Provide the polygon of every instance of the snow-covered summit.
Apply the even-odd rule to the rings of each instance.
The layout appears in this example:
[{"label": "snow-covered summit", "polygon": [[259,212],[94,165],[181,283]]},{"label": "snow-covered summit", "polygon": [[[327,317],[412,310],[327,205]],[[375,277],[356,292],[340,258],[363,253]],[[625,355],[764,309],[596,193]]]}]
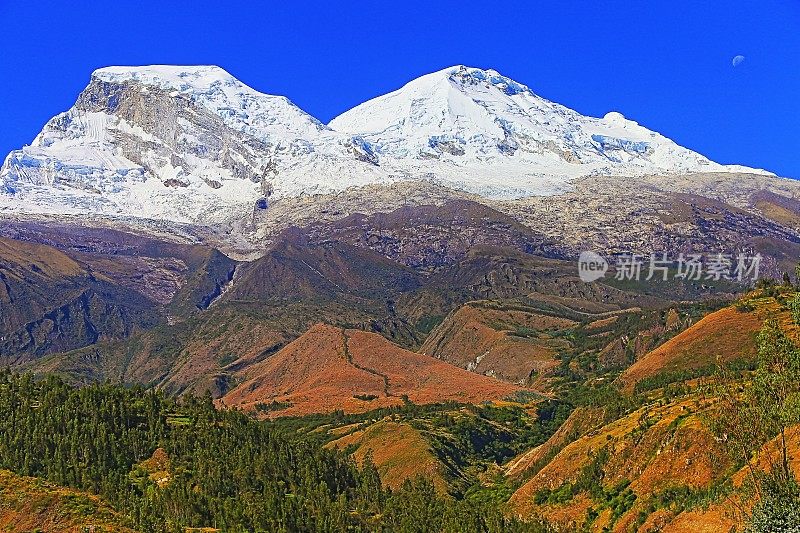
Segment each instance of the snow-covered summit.
[{"label": "snow-covered summit", "polygon": [[[390,156],[406,162],[425,160],[430,167],[439,167],[439,174],[452,176],[462,182],[464,187],[479,192],[489,185],[495,191],[505,188],[513,195],[521,189],[536,192],[540,185],[593,173],[632,175],[656,172],[741,171],[742,167],[725,167],[627,119],[620,113],[612,112],[601,118],[587,117],[535,94],[530,88],[494,71],[458,65],[417,78],[395,91],[368,101],[335,118],[329,125],[335,130],[364,138],[380,156]],[[498,172],[503,178],[493,179]]]},{"label": "snow-covered summit", "polygon": [[170,91],[172,96],[181,95],[214,112],[225,120],[226,124],[238,130],[264,139],[278,135],[285,137],[302,137],[315,135],[327,128],[316,119],[296,106],[286,97],[262,93],[246,85],[218,66],[181,66],[155,65],[138,67],[107,67],[93,71],[92,78],[113,84],[121,84],[129,81]]},{"label": "snow-covered summit", "polygon": [[208,88],[219,81],[242,87],[247,87],[221,67],[214,65],[149,65],[147,66],[112,66],[100,68],[94,71],[91,76],[108,82],[119,82],[127,80],[135,80],[146,84],[169,88],[187,90]]},{"label": "snow-covered summit", "polygon": [[402,180],[424,180],[494,198],[511,198],[556,193],[570,188],[574,178],[592,174],[627,176],[654,173],[753,171],[717,164],[612,111],[602,118],[587,117],[535,94],[530,88],[493,70],[456,66],[417,78],[396,91],[361,104],[324,125],[283,96],[268,95],[246,85],[218,66],[107,67],[97,70],[73,107],[50,120],[31,144],[9,154],[0,170],[0,212],[72,213],[91,216],[144,218],[205,225],[257,224],[259,210],[267,209],[275,199],[339,191],[360,185],[393,183]]},{"label": "snow-covered summit", "polygon": [[90,82],[71,109],[51,119],[30,146],[11,152],[0,170],[0,209],[150,218],[187,223],[211,223],[247,218],[256,205],[268,205],[268,199],[349,188],[385,179],[365,142],[331,130],[283,96],[266,95],[244,84],[218,66],[149,66],[141,67],[108,67],[93,72]]},{"label": "snow-covered summit", "polygon": [[217,82],[223,82],[242,87],[247,87],[221,67],[214,65],[198,65],[194,66],[170,65],[150,65],[148,66],[113,66],[105,67],[95,70],[91,76],[95,78],[110,82],[122,82],[128,80],[138,81],[150,85],[178,89],[186,91],[207,89]]}]

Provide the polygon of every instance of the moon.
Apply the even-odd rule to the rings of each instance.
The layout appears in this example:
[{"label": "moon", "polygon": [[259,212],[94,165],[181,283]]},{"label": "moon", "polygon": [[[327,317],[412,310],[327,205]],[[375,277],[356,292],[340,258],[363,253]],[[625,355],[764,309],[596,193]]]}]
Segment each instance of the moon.
[{"label": "moon", "polygon": [[745,56],[741,55],[736,55],[732,60],[732,66],[735,67],[739,66],[739,65],[745,61]]}]

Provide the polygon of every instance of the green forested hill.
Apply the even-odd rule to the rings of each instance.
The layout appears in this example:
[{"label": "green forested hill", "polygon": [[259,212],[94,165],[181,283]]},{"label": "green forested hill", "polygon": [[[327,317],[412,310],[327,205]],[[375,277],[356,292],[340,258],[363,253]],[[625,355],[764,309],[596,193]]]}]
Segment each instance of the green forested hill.
[{"label": "green forested hill", "polygon": [[[37,382],[30,376],[0,373],[0,468],[95,493],[110,503],[134,529],[150,532],[183,531],[188,527],[209,527],[224,531],[542,531],[540,525],[519,523],[502,516],[498,510],[438,495],[429,481],[408,482],[394,492],[382,487],[377,471],[368,461],[360,470],[344,455],[267,423],[255,421],[240,412],[215,410],[210,398],[176,401],[151,390],[104,385],[75,389],[52,377]],[[170,463],[165,471],[153,476],[154,453],[157,449]]]}]

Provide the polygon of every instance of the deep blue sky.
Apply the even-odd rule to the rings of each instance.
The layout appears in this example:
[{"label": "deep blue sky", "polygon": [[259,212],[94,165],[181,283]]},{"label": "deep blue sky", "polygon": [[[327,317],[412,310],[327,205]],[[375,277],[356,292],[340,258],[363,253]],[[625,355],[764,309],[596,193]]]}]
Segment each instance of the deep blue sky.
[{"label": "deep blue sky", "polygon": [[[800,0],[687,0],[532,2],[240,2],[232,0],[135,2],[115,1],[29,2],[0,0],[0,152],[5,153],[31,141],[48,118],[69,108],[87,83],[92,69],[109,65],[174,64],[217,64],[260,91],[284,95],[324,122],[362,101],[394,89],[417,76],[455,64],[492,68],[531,87],[536,93],[595,117],[613,109],[715,160],[766,168],[785,176],[800,177]],[[739,53],[747,59],[736,68],[730,62]]]}]

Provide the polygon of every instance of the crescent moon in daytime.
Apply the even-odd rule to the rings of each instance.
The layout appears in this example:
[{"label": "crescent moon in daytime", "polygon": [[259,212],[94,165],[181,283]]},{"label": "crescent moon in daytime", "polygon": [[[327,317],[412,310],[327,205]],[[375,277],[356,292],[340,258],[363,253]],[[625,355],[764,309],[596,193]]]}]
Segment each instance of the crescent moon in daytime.
[{"label": "crescent moon in daytime", "polygon": [[737,55],[732,59],[732,63],[733,67],[737,67],[738,66],[743,62],[745,61],[745,56],[741,55]]}]

